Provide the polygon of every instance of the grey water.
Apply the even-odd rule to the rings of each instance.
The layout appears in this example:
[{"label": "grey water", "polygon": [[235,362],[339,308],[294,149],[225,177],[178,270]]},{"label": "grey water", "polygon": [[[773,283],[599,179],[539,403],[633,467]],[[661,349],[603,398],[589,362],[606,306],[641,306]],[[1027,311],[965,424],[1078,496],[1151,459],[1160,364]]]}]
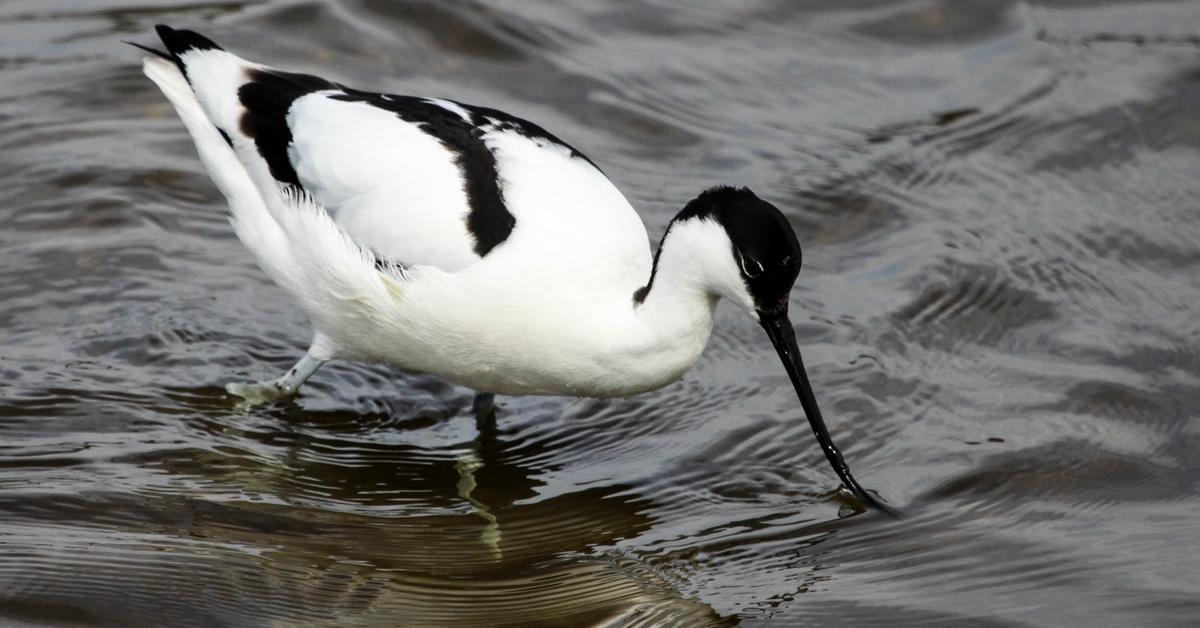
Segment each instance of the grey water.
[{"label": "grey water", "polygon": [[[492,625],[1183,626],[1200,624],[1200,6],[1197,2],[778,0],[516,2],[6,0],[0,4],[0,624],[31,626],[305,626]],[[679,383],[624,401],[501,397],[496,426],[477,430],[468,389],[377,365],[338,363],[321,370],[294,402],[245,409],[223,394],[224,382],[275,376],[303,353],[310,329],[302,311],[257,268],[230,230],[223,205],[168,103],[140,73],[140,53],[119,40],[151,44],[157,22],[199,30],[248,58],[374,90],[437,96],[499,108],[538,122],[597,162],[639,209],[654,240],[685,201],[715,183],[747,185],[788,213],[806,254],[790,308],[811,377],[834,436],[861,482],[907,514],[899,521],[869,511],[839,490],[764,334],[745,314],[723,305],[707,352]]]}]

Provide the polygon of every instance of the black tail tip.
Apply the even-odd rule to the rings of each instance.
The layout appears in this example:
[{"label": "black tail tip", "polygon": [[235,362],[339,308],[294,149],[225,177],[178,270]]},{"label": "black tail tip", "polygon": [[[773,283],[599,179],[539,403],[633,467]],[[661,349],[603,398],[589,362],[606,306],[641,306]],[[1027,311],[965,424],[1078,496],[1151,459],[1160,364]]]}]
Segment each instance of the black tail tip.
[{"label": "black tail tip", "polygon": [[163,24],[155,25],[156,31],[166,48],[172,55],[177,56],[191,50],[223,50],[220,46],[209,39],[193,31],[187,30],[177,30]]},{"label": "black tail tip", "polygon": [[121,42],[134,47],[146,52],[171,61],[174,60],[172,56],[164,52],[138,43],[126,40],[122,40]]}]

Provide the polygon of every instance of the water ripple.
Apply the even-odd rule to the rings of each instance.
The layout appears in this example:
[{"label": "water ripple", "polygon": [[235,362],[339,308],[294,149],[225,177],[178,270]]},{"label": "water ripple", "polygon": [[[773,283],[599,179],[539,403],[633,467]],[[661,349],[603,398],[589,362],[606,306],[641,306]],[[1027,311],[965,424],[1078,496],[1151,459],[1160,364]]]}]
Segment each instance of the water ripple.
[{"label": "water ripple", "polygon": [[[1200,119],[1193,2],[767,2],[488,3],[165,0],[154,6],[14,0],[0,11],[0,427],[0,624],[209,626],[560,625],[1189,625],[1200,612],[1196,552],[1181,551],[1198,532],[1195,399],[1200,398],[1197,177]],[[198,28],[246,56],[368,88],[451,97],[527,115],[591,155],[641,210],[654,241],[685,201],[713,183],[748,185],[783,209],[799,235],[806,259],[789,308],[821,409],[856,478],[905,513],[899,522],[867,510],[838,487],[769,342],[751,317],[725,305],[705,356],[679,383],[629,400],[500,397],[495,422],[473,416],[471,390],[377,365],[330,363],[290,402],[244,409],[222,391],[225,382],[274,376],[301,356],[310,331],[301,311],[263,275],[232,234],[222,205],[171,108],[142,76],[125,38],[149,44],[155,22]]]}]

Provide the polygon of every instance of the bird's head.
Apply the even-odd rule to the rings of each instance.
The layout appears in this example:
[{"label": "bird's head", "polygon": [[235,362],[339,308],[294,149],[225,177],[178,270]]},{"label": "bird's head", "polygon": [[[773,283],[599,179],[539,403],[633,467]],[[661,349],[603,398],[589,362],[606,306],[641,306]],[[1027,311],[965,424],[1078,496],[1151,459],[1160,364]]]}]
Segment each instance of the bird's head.
[{"label": "bird's head", "polygon": [[801,268],[802,252],[796,235],[783,213],[773,205],[744,188],[720,187],[705,191],[686,205],[673,221],[668,231],[669,237],[688,241],[705,287],[714,297],[724,297],[737,304],[754,317],[766,332],[785,368],[821,448],[844,484],[857,496],[872,506],[891,514],[896,514],[864,490],[854,478],[827,430],[805,370],[792,325],[788,315],[789,295]]}]

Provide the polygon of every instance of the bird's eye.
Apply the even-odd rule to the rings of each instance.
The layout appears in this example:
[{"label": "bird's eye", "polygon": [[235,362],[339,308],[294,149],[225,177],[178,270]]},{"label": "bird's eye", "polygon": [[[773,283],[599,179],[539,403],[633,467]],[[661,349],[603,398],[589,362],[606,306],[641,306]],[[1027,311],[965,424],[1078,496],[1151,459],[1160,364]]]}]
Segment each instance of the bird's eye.
[{"label": "bird's eye", "polygon": [[762,275],[765,269],[761,263],[755,260],[742,257],[740,260],[743,273],[750,278],[756,278]]}]

